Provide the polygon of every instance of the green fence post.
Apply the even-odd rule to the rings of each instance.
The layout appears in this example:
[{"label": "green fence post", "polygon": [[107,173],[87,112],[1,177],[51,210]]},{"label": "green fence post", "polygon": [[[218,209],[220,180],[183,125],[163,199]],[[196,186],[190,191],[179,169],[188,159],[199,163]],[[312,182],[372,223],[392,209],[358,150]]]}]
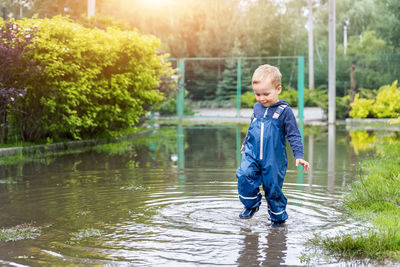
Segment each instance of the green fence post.
[{"label": "green fence post", "polygon": [[298,75],[297,79],[298,99],[298,113],[299,123],[302,124],[304,123],[304,119],[303,115],[304,109],[304,58],[303,56],[299,56],[298,59]]},{"label": "green fence post", "polygon": [[176,105],[177,115],[179,119],[183,119],[182,118],[184,114],[184,93],[185,87],[184,89],[185,73],[185,60],[184,58],[182,59],[178,59],[177,66],[179,71],[180,77],[178,84],[178,89]]},{"label": "green fence post", "polygon": [[154,121],[154,115],[153,106],[150,111],[150,120],[153,121]]},{"label": "green fence post", "polygon": [[237,106],[236,117],[238,117],[240,116],[241,98],[241,86],[242,88],[241,81],[241,58],[238,58],[237,63],[237,97]]}]

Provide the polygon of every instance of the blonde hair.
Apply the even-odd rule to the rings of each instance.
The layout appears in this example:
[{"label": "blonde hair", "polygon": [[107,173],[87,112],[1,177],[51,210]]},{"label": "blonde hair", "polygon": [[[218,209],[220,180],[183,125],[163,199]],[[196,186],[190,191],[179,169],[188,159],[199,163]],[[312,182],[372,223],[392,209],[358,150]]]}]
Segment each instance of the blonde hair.
[{"label": "blonde hair", "polygon": [[268,79],[271,81],[272,85],[276,88],[281,85],[281,81],[282,75],[278,68],[270,65],[269,64],[265,64],[260,66],[254,71],[252,78],[252,84],[257,84]]}]

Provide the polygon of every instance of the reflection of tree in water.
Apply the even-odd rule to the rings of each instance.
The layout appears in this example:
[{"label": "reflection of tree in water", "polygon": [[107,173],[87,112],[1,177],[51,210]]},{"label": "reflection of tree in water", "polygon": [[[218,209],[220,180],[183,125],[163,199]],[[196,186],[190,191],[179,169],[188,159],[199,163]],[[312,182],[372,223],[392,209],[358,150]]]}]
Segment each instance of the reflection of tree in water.
[{"label": "reflection of tree in water", "polygon": [[[64,151],[59,154],[40,154],[41,160],[0,167],[0,183],[6,184],[0,188],[0,192],[25,192],[31,203],[40,200],[40,205],[30,204],[28,208],[19,208],[15,211],[15,206],[20,207],[27,206],[26,198],[20,198],[9,205],[5,206],[0,213],[0,221],[6,221],[12,225],[22,224],[21,218],[25,218],[27,214],[34,217],[33,221],[43,222],[51,218],[57,218],[60,227],[65,227],[66,231],[93,227],[103,224],[106,219],[108,223],[116,221],[132,220],[132,214],[140,214],[136,217],[142,224],[151,219],[156,211],[147,209],[143,202],[152,194],[162,191],[163,187],[148,187],[147,185],[153,178],[168,180],[164,184],[174,183],[175,171],[170,168],[171,163],[170,155],[176,153],[176,129],[161,129],[152,134],[115,143],[104,144],[75,151]],[[5,194],[0,203],[10,203],[13,198],[13,194]],[[64,241],[64,236],[60,236],[56,239]],[[155,168],[164,170],[161,172],[154,171]],[[9,218],[8,214],[14,214],[13,218]],[[13,177],[8,180],[2,177]]]},{"label": "reflection of tree in water", "polygon": [[189,168],[197,168],[200,166],[203,168],[236,168],[236,127],[212,127],[196,128],[185,128],[185,142],[189,145],[185,152],[185,160],[187,164],[185,166]]},{"label": "reflection of tree in water", "polygon": [[278,266],[284,263],[287,250],[286,240],[287,229],[285,225],[281,227],[271,227],[265,237],[266,239],[266,243],[262,243],[262,234],[256,233],[251,233],[251,231],[247,229],[241,229],[245,232],[249,232],[244,237],[242,250],[239,252],[239,256],[237,260],[238,266]]},{"label": "reflection of tree in water", "polygon": [[400,136],[399,132],[393,132],[393,133],[386,131],[373,131],[361,130],[354,130],[348,131],[351,139],[350,143],[356,155],[357,155],[362,151],[373,150],[376,144],[380,142],[391,142],[399,140]]}]

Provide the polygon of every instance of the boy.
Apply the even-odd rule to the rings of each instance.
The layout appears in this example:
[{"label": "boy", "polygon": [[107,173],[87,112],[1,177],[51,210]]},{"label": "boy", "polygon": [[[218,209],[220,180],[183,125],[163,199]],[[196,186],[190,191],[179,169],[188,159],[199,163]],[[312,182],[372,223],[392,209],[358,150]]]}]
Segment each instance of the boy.
[{"label": "boy", "polygon": [[301,140],[301,136],[297,126],[296,120],[292,110],[285,100],[278,100],[278,96],[282,89],[281,84],[281,74],[278,68],[266,64],[258,67],[255,71],[252,78],[252,85],[256,98],[257,103],[254,106],[251,123],[241,149],[243,155],[240,167],[236,170],[236,175],[238,179],[238,186],[239,198],[246,208],[240,213],[239,217],[243,219],[249,219],[258,211],[262,197],[259,191],[259,187],[262,183],[268,206],[268,212],[273,225],[278,225],[284,222],[288,217],[286,210],[286,206],[287,200],[282,191],[283,182],[287,169],[286,138],[288,139],[296,161],[296,166],[301,163],[306,171],[309,169],[309,163],[304,160],[303,147]]}]

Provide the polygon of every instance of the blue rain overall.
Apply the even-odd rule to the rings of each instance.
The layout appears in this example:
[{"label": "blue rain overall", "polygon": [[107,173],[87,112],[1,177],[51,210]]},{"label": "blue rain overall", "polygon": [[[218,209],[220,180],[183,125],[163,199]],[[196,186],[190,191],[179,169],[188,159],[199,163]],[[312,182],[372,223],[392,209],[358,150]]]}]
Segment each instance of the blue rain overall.
[{"label": "blue rain overall", "polygon": [[284,179],[287,169],[286,141],[281,124],[278,118],[287,105],[280,105],[277,109],[272,118],[266,117],[267,111],[265,113],[263,118],[253,119],[248,130],[248,138],[244,148],[241,164],[235,173],[238,180],[238,191],[240,200],[246,208],[256,208],[260,206],[262,197],[259,187],[262,183],[268,206],[268,211],[271,221],[275,222],[284,221],[288,218],[286,211],[287,198],[283,195],[282,188]]}]

